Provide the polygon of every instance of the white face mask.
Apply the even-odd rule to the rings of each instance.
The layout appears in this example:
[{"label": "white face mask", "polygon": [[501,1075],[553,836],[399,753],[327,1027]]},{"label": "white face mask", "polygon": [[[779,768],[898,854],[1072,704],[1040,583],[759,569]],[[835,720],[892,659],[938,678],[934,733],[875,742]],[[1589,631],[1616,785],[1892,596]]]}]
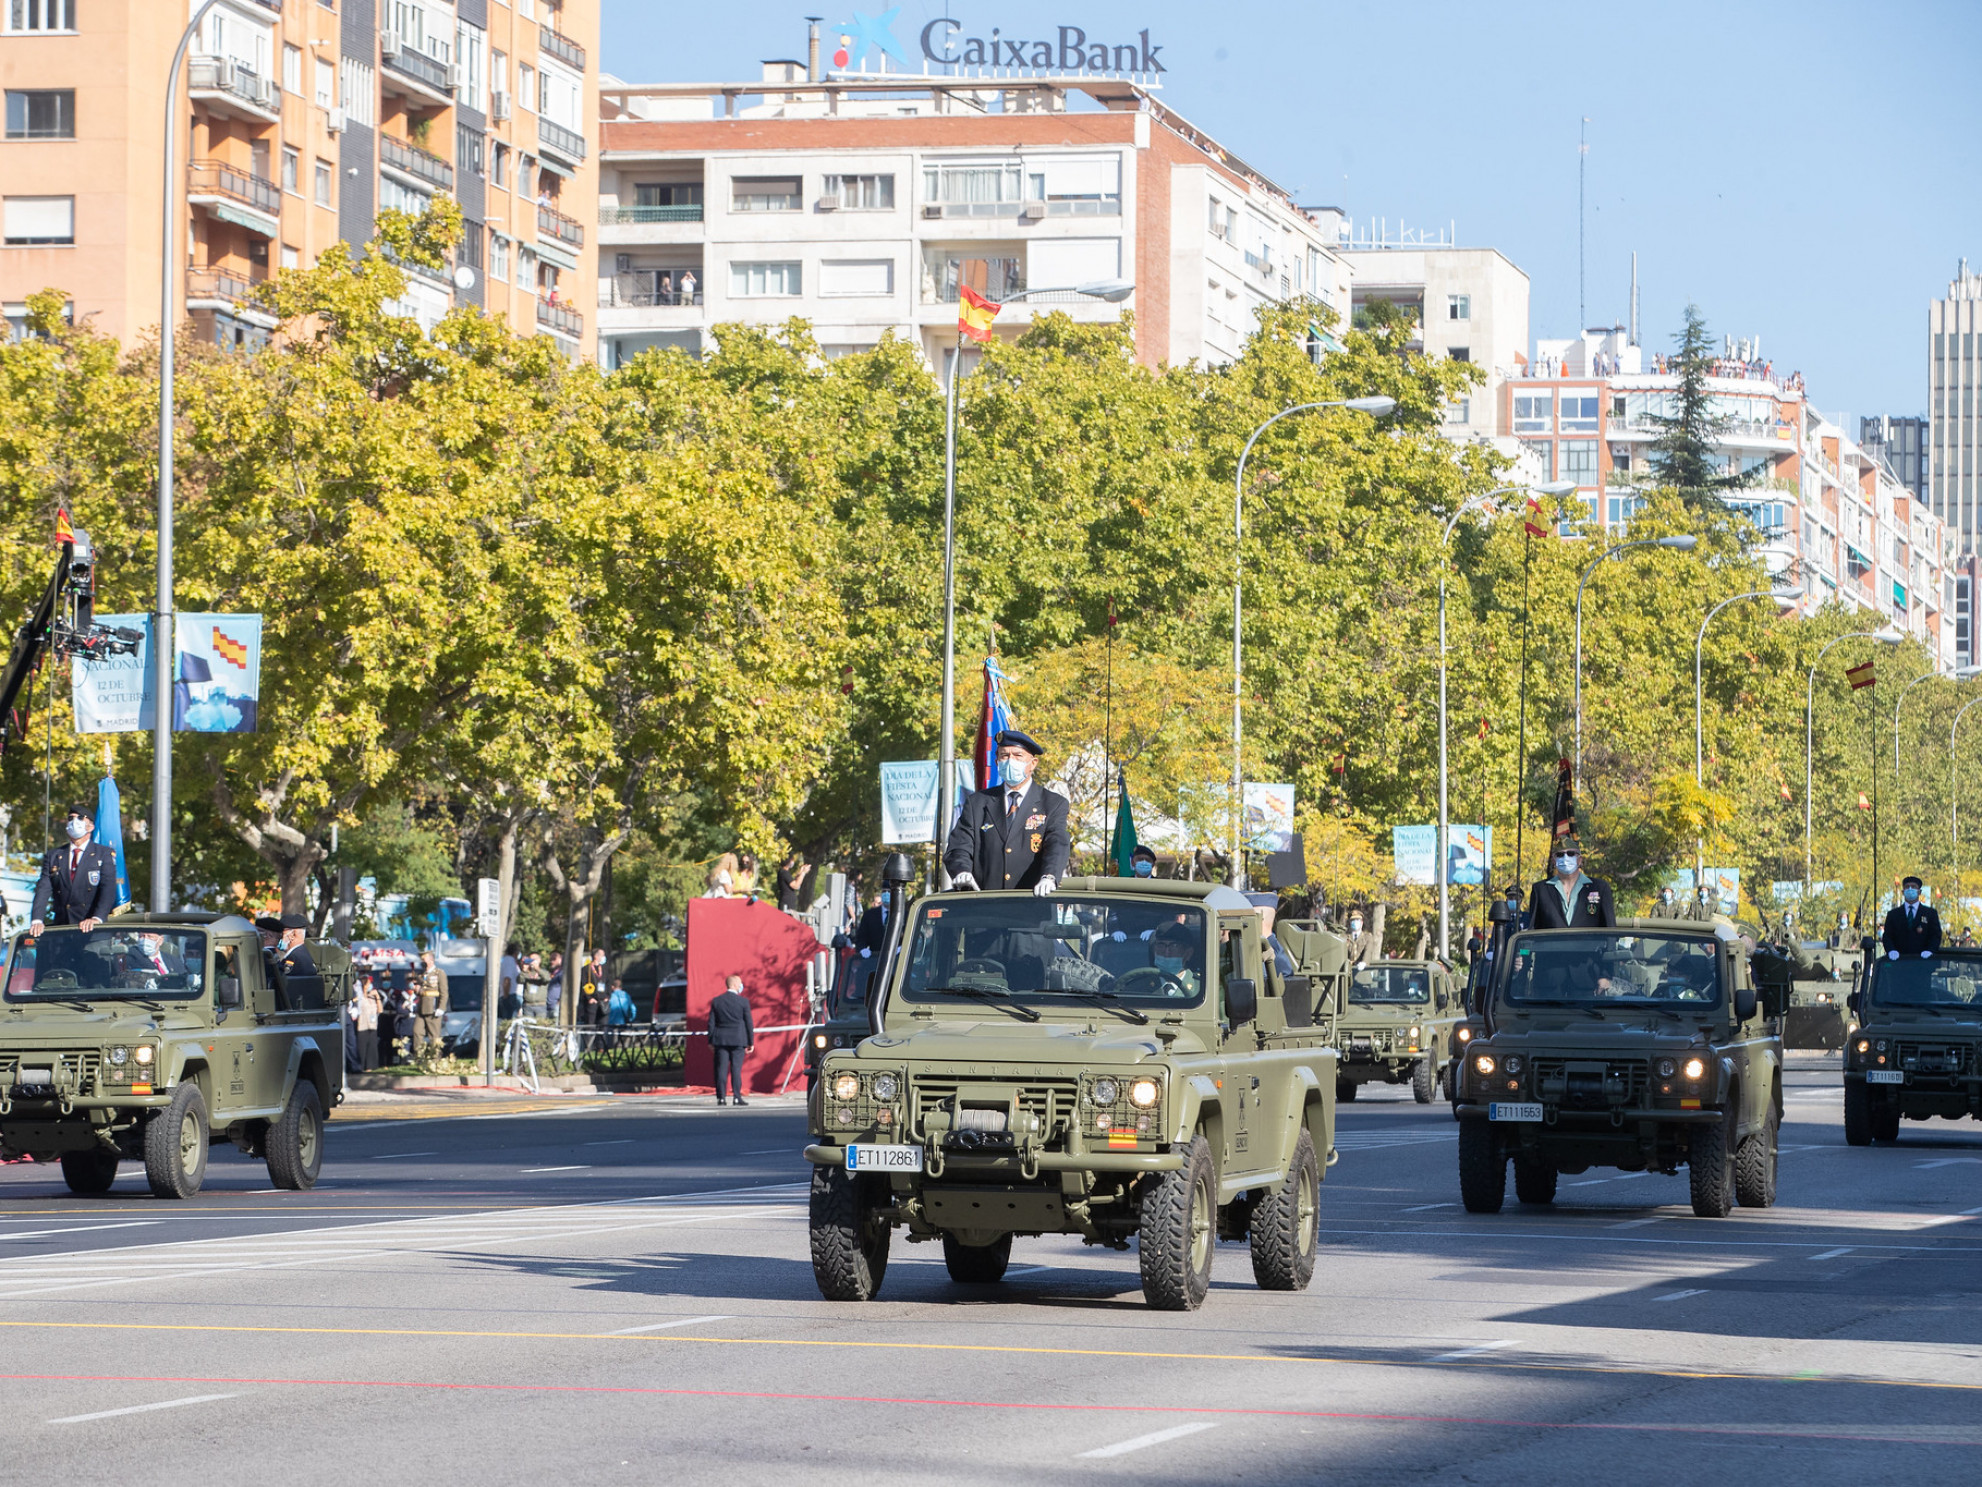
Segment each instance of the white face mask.
[{"label": "white face mask", "polygon": [[1003,780],[1006,786],[1023,785],[1030,775],[1031,762],[1027,757],[1000,758],[999,764]]},{"label": "white face mask", "polygon": [[1363,929],[1363,921],[1359,919],[1351,919],[1349,928],[1352,934],[1360,934]]},{"label": "white face mask", "polygon": [[1563,855],[1555,858],[1555,865],[1558,873],[1564,876],[1570,876],[1576,873],[1580,860],[1574,856]]},{"label": "white face mask", "polygon": [[66,833],[71,840],[81,842],[91,831],[91,824],[82,819],[72,817],[66,821],[65,826]]},{"label": "white face mask", "polygon": [[1145,878],[1153,876],[1154,864],[1147,861],[1139,860],[1133,864],[1133,872],[1135,876]]}]

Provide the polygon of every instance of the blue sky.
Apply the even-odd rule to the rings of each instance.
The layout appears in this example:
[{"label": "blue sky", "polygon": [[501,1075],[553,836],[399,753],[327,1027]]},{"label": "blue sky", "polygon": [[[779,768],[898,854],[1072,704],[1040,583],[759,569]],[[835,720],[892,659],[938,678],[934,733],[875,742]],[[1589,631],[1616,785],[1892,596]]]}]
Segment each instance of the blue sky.
[{"label": "blue sky", "polygon": [[[1943,293],[1962,255],[1982,262],[1982,4],[1898,0],[1867,4],[1670,0],[1657,6],[1534,3],[1185,4],[1175,0],[902,0],[895,30],[911,52],[926,20],[950,13],[977,35],[997,24],[1007,37],[1045,35],[1061,24],[1125,41],[1147,26],[1168,68],[1162,98],[1308,204],[1343,205],[1359,219],[1456,227],[1461,244],[1497,246],[1531,276],[1533,335],[1573,335],[1578,320],[1577,171],[1579,118],[1588,115],[1587,322],[1592,325],[1626,318],[1631,251],[1639,252],[1642,339],[1663,347],[1691,300],[1716,334],[1755,335],[1779,370],[1803,370],[1816,405],[1829,413],[1925,412],[1927,302]],[[736,0],[714,6],[603,0],[603,68],[630,81],[749,79],[763,57],[802,56],[808,9],[836,27],[852,9]],[[862,0],[870,15],[894,0]]]}]

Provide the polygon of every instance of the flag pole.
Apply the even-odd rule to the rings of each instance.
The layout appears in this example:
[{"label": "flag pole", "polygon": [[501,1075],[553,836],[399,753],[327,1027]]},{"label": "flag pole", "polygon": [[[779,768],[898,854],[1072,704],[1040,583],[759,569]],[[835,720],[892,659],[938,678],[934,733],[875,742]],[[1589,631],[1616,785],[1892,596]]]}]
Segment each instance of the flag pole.
[{"label": "flag pole", "polygon": [[1101,819],[1104,836],[1104,855],[1113,858],[1112,825],[1110,816],[1111,790],[1113,782],[1112,749],[1112,648],[1116,617],[1114,600],[1110,598],[1106,626],[1107,665],[1104,710],[1104,750],[1103,797]]},{"label": "flag pole", "polygon": [[955,432],[958,376],[963,342],[961,332],[950,358],[945,413],[944,548],[943,570],[944,594],[943,669],[939,732],[939,771],[936,820],[933,825],[937,889],[948,890],[951,881],[943,860],[950,820],[954,813],[955,627]]}]

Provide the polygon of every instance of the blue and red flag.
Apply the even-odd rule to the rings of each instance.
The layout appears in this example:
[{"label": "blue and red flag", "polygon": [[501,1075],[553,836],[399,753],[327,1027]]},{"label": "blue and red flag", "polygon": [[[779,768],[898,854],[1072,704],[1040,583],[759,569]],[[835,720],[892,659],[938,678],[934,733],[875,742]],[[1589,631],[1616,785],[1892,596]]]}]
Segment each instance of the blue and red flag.
[{"label": "blue and red flag", "polygon": [[1016,726],[1001,685],[1007,679],[998,666],[995,657],[987,657],[984,663],[984,689],[980,720],[975,743],[975,768],[978,791],[989,791],[1003,783],[996,758],[997,739],[1002,730]]}]

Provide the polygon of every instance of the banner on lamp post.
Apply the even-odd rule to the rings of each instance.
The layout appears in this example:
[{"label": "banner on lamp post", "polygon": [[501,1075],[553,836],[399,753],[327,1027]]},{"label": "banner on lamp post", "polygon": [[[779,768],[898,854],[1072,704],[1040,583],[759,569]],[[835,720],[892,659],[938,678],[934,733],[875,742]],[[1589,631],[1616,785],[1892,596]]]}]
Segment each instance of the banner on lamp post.
[{"label": "banner on lamp post", "polygon": [[[257,730],[263,616],[256,614],[179,613],[175,618],[175,662],[171,718],[174,732],[249,733]],[[78,733],[148,732],[154,725],[155,709],[151,616],[147,615],[98,615],[98,623],[138,630],[144,637],[133,655],[72,663],[72,701]]]}]

